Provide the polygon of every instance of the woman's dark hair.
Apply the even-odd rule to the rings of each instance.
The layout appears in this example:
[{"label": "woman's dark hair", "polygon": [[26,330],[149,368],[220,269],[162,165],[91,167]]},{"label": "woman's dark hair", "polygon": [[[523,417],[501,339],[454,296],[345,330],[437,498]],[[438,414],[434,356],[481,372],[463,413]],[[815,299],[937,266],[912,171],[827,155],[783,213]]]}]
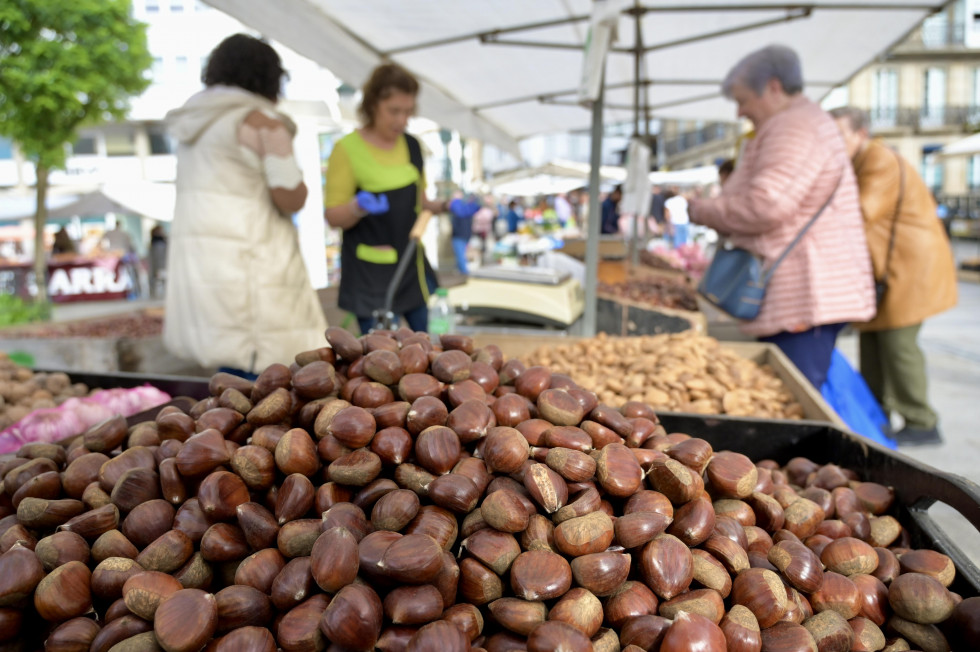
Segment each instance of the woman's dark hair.
[{"label": "woman's dark hair", "polygon": [[207,87],[222,85],[238,87],[257,94],[275,102],[280,95],[282,78],[287,75],[275,50],[265,41],[243,34],[235,34],[225,39],[211,52],[205,69],[202,74],[202,81]]},{"label": "woman's dark hair", "polygon": [[362,99],[357,111],[367,127],[373,126],[376,111],[379,103],[390,96],[396,90],[416,97],[420,88],[418,82],[410,72],[398,65],[393,63],[378,65],[362,88]]}]

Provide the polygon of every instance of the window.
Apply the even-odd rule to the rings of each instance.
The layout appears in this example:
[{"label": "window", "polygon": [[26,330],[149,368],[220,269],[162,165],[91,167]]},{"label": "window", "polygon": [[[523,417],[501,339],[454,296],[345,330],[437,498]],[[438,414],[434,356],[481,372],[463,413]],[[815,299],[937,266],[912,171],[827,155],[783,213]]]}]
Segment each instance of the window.
[{"label": "window", "polygon": [[185,56],[176,56],[176,74],[179,79],[187,76],[189,68],[188,63],[188,58]]},{"label": "window", "polygon": [[79,136],[77,140],[71,145],[72,154],[76,156],[81,155],[97,155],[97,142],[95,136],[90,134],[85,136],[84,134]]},{"label": "window", "polygon": [[973,155],[968,160],[967,183],[969,190],[975,190],[980,189],[980,155]]},{"label": "window", "polygon": [[172,137],[171,138],[163,126],[152,126],[147,128],[151,155],[160,155],[173,154],[175,151],[175,143]]},{"label": "window", "polygon": [[945,12],[941,12],[928,17],[923,22],[921,27],[922,41],[923,45],[927,48],[935,48],[942,47],[948,44],[950,27],[949,18]]},{"label": "window", "polygon": [[980,67],[972,69],[972,86],[969,104],[969,121],[975,123],[980,122]]},{"label": "window", "polygon": [[923,154],[922,165],[922,176],[926,184],[933,192],[937,192],[941,191],[943,184],[944,166],[938,154],[941,149],[941,145],[925,145],[922,150]]},{"label": "window", "polygon": [[13,144],[11,140],[7,138],[0,137],[0,160],[8,160],[13,158]]},{"label": "window", "polygon": [[941,126],[944,122],[946,103],[946,69],[935,67],[930,67],[925,70],[924,83],[924,89],[921,118],[921,125],[926,126]]},{"label": "window", "polygon": [[184,5],[183,0],[170,0],[170,9],[171,13],[182,13],[184,9]]},{"label": "window", "polygon": [[873,127],[882,127],[895,126],[897,120],[898,106],[898,75],[896,69],[884,68],[874,72],[870,118]]},{"label": "window", "polygon": [[159,0],[146,0],[145,5],[145,9],[146,13],[159,13],[160,7]]},{"label": "window", "polygon": [[107,156],[135,156],[136,152],[135,143],[135,135],[133,129],[128,127],[118,127],[106,131],[105,135],[106,149]]},{"label": "window", "polygon": [[153,59],[151,71],[151,75],[154,80],[159,80],[163,78],[164,74],[164,62],[163,58],[159,56],[155,56]]}]

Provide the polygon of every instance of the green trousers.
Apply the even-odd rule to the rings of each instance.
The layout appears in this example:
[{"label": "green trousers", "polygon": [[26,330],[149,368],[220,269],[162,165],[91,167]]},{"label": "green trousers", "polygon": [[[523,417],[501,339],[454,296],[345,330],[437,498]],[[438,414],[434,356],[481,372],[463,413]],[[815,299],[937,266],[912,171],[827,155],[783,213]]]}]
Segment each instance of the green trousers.
[{"label": "green trousers", "polygon": [[928,403],[925,357],[917,342],[917,337],[922,323],[906,327],[872,332],[861,332],[859,342],[860,370],[871,390],[887,414],[895,411],[904,418],[906,426],[927,429],[937,426],[938,416]]}]

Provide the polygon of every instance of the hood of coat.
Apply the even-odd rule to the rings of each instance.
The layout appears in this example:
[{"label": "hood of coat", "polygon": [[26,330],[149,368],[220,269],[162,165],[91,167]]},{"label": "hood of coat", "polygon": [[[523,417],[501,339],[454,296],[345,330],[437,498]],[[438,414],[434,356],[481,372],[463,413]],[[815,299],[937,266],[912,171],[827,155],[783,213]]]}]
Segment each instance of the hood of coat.
[{"label": "hood of coat", "polygon": [[280,120],[294,136],[296,132],[296,127],[292,120],[275,110],[275,104],[266,98],[237,87],[216,85],[199,92],[191,97],[184,105],[167,113],[165,119],[174,137],[183,144],[194,144],[206,130],[219,119],[232,111],[243,110],[243,116],[252,110],[259,110]]}]

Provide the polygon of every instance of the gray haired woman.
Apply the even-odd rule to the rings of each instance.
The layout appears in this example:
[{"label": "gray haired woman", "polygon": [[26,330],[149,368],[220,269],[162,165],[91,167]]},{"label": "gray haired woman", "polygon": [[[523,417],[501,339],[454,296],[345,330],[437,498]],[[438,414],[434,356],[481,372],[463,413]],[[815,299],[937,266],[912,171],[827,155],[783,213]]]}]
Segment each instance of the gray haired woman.
[{"label": "gray haired woman", "polygon": [[834,121],[818,105],[803,95],[803,73],[798,56],[790,47],[772,45],[748,54],[730,70],[721,88],[724,95],[737,103],[738,115],[752,121],[755,131],[718,198],[692,200],[689,209],[691,221],[708,226],[728,236],[731,243],[761,256],[767,266],[773,263],[827,201],[826,209],[775,270],[757,319],[742,324],[742,331],[779,346],[818,390],[825,380],[837,334],[847,322],[867,320],[875,310],[871,272],[855,178]]}]

